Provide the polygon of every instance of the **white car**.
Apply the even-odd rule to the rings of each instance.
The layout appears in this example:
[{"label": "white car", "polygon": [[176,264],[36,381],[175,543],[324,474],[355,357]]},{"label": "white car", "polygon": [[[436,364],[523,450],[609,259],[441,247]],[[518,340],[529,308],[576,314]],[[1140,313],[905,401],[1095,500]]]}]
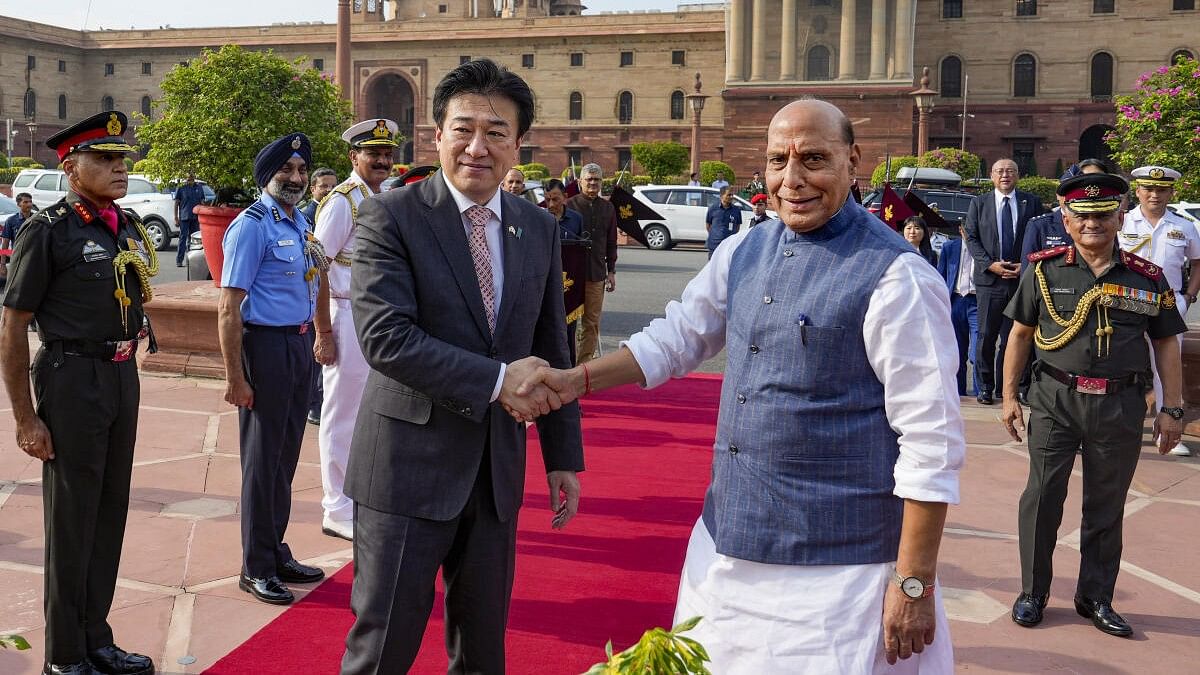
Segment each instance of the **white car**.
[{"label": "white car", "polygon": [[[670,185],[648,185],[633,187],[633,196],[659,213],[663,219],[639,220],[651,249],[658,250],[669,249],[681,241],[702,242],[707,240],[706,217],[709,206],[719,202],[720,190],[711,187]],[[743,225],[748,224],[754,208],[747,200],[735,195],[732,201],[743,210]],[[767,215],[772,218],[778,217],[775,212],[768,210]]]},{"label": "white car", "polygon": [[[178,237],[178,227],[175,217],[175,204],[172,195],[161,193],[155,184],[144,176],[136,174],[128,174],[127,195],[116,202],[121,207],[133,210],[141,219],[152,244],[158,250],[165,250],[170,247],[173,238]],[[29,192],[36,207],[43,208],[60,200],[67,194],[67,180],[64,171],[48,169],[25,169],[20,172],[14,180],[12,187],[13,194]]]},{"label": "white car", "polygon": [[1200,228],[1200,203],[1181,202],[1168,205],[1171,210],[1184,217],[1190,220]]}]

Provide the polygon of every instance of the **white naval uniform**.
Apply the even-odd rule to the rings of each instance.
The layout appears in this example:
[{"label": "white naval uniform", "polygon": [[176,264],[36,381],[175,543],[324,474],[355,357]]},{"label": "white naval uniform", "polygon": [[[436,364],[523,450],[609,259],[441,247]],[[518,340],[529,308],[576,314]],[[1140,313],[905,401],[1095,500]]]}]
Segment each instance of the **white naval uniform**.
[{"label": "white naval uniform", "polygon": [[[1142,257],[1158,265],[1170,286],[1176,293],[1176,304],[1181,316],[1186,318],[1188,303],[1183,295],[1186,290],[1183,284],[1183,269],[1196,259],[1200,259],[1200,235],[1192,222],[1167,210],[1156,225],[1152,225],[1146,218],[1139,206],[1126,214],[1118,239],[1121,249]],[[1161,383],[1155,362],[1152,357],[1153,383],[1156,406],[1167,405],[1163,401]],[[1183,334],[1175,336],[1182,347]]]},{"label": "white naval uniform", "polygon": [[332,329],[336,347],[336,363],[323,368],[324,397],[318,437],[323,493],[322,505],[326,516],[335,521],[350,523],[353,518],[353,502],[344,494],[343,489],[352,434],[369,369],[358,342],[353,324],[349,294],[351,275],[350,261],[354,250],[354,219],[359,204],[373,192],[355,172],[327,195],[317,210],[315,232],[331,261],[328,277]]},{"label": "white naval uniform", "polygon": [[[884,596],[894,563],[812,566],[763,564],[718,554],[702,519],[694,526],[682,572],[675,616],[676,623],[700,614],[705,617],[689,635],[702,643],[712,658],[711,672],[729,675],[774,673],[803,674],[952,674],[953,652],[940,589],[935,586],[936,635],[923,653],[889,666],[884,657],[881,616]],[[909,500],[958,503],[958,473],[964,460],[965,442],[956,384],[957,356],[953,349],[929,349],[927,345],[954,345],[947,287],[934,268],[918,256],[900,255],[882,276],[870,298],[862,329],[868,360],[884,387],[886,417],[899,436],[900,454],[894,470],[896,496]],[[625,342],[645,376],[647,389],[674,377],[682,377],[725,347],[728,274],[731,256],[752,229],[728,238],[662,317]]]}]

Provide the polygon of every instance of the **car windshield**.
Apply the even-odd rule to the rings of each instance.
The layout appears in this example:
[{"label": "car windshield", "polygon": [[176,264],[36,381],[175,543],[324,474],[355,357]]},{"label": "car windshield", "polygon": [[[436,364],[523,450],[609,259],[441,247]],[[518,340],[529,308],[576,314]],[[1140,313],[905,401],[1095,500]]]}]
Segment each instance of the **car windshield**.
[{"label": "car windshield", "polygon": [[14,200],[4,195],[0,194],[0,215],[6,215],[18,212],[19,208]]}]

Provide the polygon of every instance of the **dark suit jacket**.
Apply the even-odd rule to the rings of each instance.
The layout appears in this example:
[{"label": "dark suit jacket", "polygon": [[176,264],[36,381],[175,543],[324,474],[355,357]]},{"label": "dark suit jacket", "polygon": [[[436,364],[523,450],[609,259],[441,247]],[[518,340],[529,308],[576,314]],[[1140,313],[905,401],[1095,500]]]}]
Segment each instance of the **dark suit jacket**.
[{"label": "dark suit jacket", "polygon": [[937,268],[939,273],[945,281],[951,295],[955,294],[955,286],[960,268],[963,241],[959,239],[952,239],[944,243],[938,258]]},{"label": "dark suit jacket", "polygon": [[[999,277],[986,269],[994,262],[1001,260],[999,233],[996,210],[995,190],[991,190],[974,198],[968,210],[965,226],[968,250],[976,262],[974,281],[977,287],[990,287],[1001,281]],[[1013,241],[1013,262],[1018,262],[1026,224],[1028,220],[1044,211],[1041,201],[1036,195],[1016,189],[1013,194],[1018,206],[1018,215],[1015,225],[1015,237]],[[1016,279],[1008,282],[1015,287]]]},{"label": "dark suit jacket", "polygon": [[[491,336],[461,217],[440,172],[423,181],[371,197],[360,204],[350,293],[355,327],[370,372],[365,386],[350,453],[344,492],[357,502],[379,511],[441,521],[457,517],[469,498],[486,445],[490,453],[496,511],[502,521],[511,518],[522,503],[527,429],[490,400],[502,362],[509,363],[533,354],[558,367],[569,367],[559,251],[559,230],[550,214],[525,200],[503,192],[501,209],[504,280],[495,336]],[[584,469],[578,404],[571,404],[536,421],[546,471]]]}]

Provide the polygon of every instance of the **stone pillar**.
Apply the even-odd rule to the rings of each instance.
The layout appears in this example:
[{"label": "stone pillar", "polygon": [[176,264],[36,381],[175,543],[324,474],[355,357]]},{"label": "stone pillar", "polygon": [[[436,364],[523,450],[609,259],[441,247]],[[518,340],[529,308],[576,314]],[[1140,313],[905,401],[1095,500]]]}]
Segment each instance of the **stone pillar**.
[{"label": "stone pillar", "polygon": [[727,73],[726,77],[727,81],[742,81],[746,79],[745,56],[745,17],[747,0],[731,0],[729,7],[729,27],[727,40],[728,46]]},{"label": "stone pillar", "polygon": [[335,83],[340,87],[342,97],[347,100],[353,102],[353,91],[350,49],[350,0],[338,0],[337,11],[337,30],[335,48]]},{"label": "stone pillar", "polygon": [[765,38],[767,17],[767,0],[753,0],[752,24],[751,28],[750,39],[752,56],[750,81],[760,81],[765,79],[766,55],[766,42]]},{"label": "stone pillar", "polygon": [[780,59],[780,70],[779,79],[783,81],[794,80],[796,76],[795,64],[796,60],[796,0],[782,0]]},{"label": "stone pillar", "polygon": [[851,80],[856,78],[856,15],[857,11],[856,0],[842,0],[842,6],[839,55],[839,71],[838,80]]},{"label": "stone pillar", "polygon": [[897,6],[894,43],[894,70],[893,77],[897,79],[911,79],[913,75],[912,59],[913,55],[914,0],[897,0]]},{"label": "stone pillar", "polygon": [[871,22],[871,51],[869,80],[886,79],[886,56],[887,32],[886,28],[887,8],[887,0],[873,0]]}]

